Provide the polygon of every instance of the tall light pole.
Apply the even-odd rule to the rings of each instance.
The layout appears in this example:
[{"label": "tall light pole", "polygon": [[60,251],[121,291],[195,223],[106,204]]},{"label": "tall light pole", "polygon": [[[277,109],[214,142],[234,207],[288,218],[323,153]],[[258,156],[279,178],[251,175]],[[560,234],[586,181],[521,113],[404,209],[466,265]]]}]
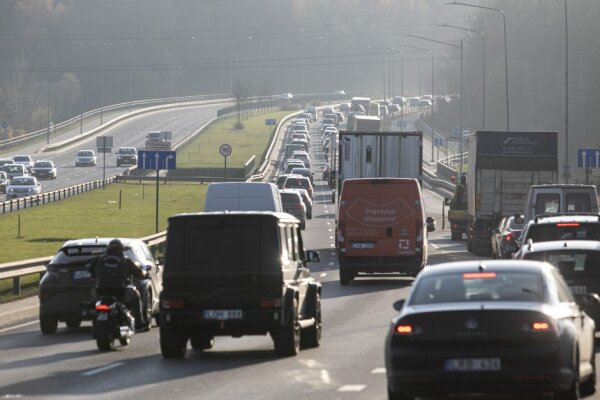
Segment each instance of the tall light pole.
[{"label": "tall light pole", "polygon": [[565,148],[564,159],[565,157],[564,166],[564,176],[565,183],[569,183],[570,175],[569,155],[568,153],[569,147],[568,136],[568,114],[569,110],[568,105],[568,19],[568,15],[567,0],[564,0],[564,5],[565,13],[564,11],[565,23],[565,120]]},{"label": "tall light pole", "polygon": [[[431,117],[431,161],[434,162],[434,144],[435,140],[434,119],[434,108],[435,104],[434,89],[434,57],[433,50],[409,45],[404,44],[400,45],[422,51],[429,52],[431,56],[431,94],[432,98]],[[406,35],[411,37],[413,35]]]},{"label": "tall light pole", "polygon": [[368,46],[369,49],[374,50],[382,50],[382,66],[383,88],[383,100],[387,99],[386,98],[385,93],[386,95],[386,77],[385,79],[386,71],[386,54],[387,56],[387,60],[389,64],[389,54],[390,48],[386,47],[374,46]]},{"label": "tall light pole", "polygon": [[440,41],[420,36],[414,35],[408,35],[408,36],[432,42],[437,43],[456,48],[460,49],[460,120],[459,153],[460,153],[459,160],[459,178],[462,173],[463,169],[463,96],[463,41],[461,40],[459,45],[454,44]]},{"label": "tall light pole", "polygon": [[482,107],[482,130],[485,130],[485,126],[486,96],[485,92],[486,86],[486,66],[485,39],[485,35],[483,32],[476,30],[458,26],[447,24],[441,24],[437,26],[444,27],[448,27],[479,34],[482,40],[482,57],[483,79],[482,102],[483,100]]},{"label": "tall light pole", "polygon": [[450,3],[445,3],[448,5],[458,5],[476,8],[493,11],[499,13],[502,17],[503,21],[504,37],[505,73],[506,107],[506,127],[507,131],[510,131],[510,122],[509,99],[509,87],[508,70],[507,47],[507,37],[506,22],[505,13],[500,9],[465,3],[455,1]]}]

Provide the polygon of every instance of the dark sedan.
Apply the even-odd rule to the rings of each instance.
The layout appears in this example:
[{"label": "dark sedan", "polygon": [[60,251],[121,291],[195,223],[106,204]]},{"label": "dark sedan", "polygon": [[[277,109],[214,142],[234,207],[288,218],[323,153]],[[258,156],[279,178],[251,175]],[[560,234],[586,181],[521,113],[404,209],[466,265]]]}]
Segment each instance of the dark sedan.
[{"label": "dark sedan", "polygon": [[494,231],[491,238],[492,258],[497,259],[510,259],[514,253],[518,250],[517,239],[522,232],[524,220],[522,215],[513,215],[515,216],[506,217],[502,219],[498,227]]},{"label": "dark sedan", "polygon": [[559,399],[577,399],[580,393],[587,395],[595,392],[594,335],[594,321],[578,307],[558,270],[550,264],[536,261],[509,260],[505,261],[471,261],[441,264],[424,268],[418,276],[407,299],[393,305],[400,312],[392,321],[385,345],[385,357],[389,399],[413,399],[418,396],[442,396],[450,394],[502,394],[518,396],[552,393]]},{"label": "dark sedan", "polygon": [[[82,314],[81,303],[92,301],[92,290],[94,286],[94,281],[88,269],[90,262],[96,257],[104,253],[107,245],[112,238],[90,238],[66,241],[47,266],[47,271],[40,282],[39,293],[39,319],[41,331],[46,334],[56,333],[58,321],[64,321],[68,327],[78,327],[83,319],[89,319],[89,316]],[[158,298],[162,288],[162,271],[148,248],[143,241],[136,239],[121,239],[125,247],[125,255],[140,267],[149,272],[150,279],[134,280],[134,284],[140,293],[144,313],[142,317],[146,322],[150,322],[151,318],[158,313]]]}]

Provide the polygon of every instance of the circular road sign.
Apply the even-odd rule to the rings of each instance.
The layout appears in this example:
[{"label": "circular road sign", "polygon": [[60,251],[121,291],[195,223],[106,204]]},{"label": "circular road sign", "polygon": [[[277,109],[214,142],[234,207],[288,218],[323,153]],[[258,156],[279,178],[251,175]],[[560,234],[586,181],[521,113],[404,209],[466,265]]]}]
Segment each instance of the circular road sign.
[{"label": "circular road sign", "polygon": [[232,147],[228,144],[222,144],[219,149],[220,154],[225,157],[229,156],[232,152]]}]

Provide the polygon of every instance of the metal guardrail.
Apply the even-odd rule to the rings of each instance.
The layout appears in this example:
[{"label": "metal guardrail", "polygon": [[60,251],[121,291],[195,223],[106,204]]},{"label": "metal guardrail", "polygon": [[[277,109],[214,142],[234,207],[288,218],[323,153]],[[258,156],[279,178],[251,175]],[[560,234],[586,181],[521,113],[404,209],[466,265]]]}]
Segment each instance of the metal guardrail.
[{"label": "metal guardrail", "polygon": [[[140,100],[112,105],[88,111],[70,119],[57,124],[52,127],[50,134],[55,135],[57,131],[71,125],[77,125],[81,124],[82,120],[91,117],[98,115],[105,112],[109,112],[119,110],[129,110],[135,107],[146,107],[163,104],[211,100],[228,98],[230,94],[215,94],[211,95],[205,95],[152,99]],[[45,140],[48,134],[48,128],[44,128],[15,138],[0,140],[0,152]]]},{"label": "metal guardrail", "polygon": [[[21,261],[0,264],[0,280],[9,279],[13,279],[13,286],[12,291],[15,296],[20,294],[21,285],[20,281],[23,276],[38,274],[40,274],[40,280],[46,271],[46,266],[54,256],[47,256],[49,257],[44,257]],[[140,239],[145,242],[155,255],[156,251],[162,248],[166,240],[166,230]]]}]

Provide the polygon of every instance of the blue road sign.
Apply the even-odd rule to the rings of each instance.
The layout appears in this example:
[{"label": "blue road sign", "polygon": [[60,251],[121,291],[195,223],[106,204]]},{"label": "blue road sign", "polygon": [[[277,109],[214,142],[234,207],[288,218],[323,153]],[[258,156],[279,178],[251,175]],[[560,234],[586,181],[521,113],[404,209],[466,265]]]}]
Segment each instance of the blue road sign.
[{"label": "blue road sign", "polygon": [[444,145],[444,138],[435,138],[434,141],[434,146],[439,147]]},{"label": "blue road sign", "polygon": [[577,166],[580,168],[600,168],[600,149],[578,149]]},{"label": "blue road sign", "polygon": [[157,170],[155,169],[164,170],[172,170],[176,169],[176,152],[174,151],[141,150],[138,150],[138,161],[137,168],[143,170],[148,169]]},{"label": "blue road sign", "polygon": [[266,119],[265,121],[265,125],[267,125],[272,126],[277,125],[277,120],[275,119]]}]

